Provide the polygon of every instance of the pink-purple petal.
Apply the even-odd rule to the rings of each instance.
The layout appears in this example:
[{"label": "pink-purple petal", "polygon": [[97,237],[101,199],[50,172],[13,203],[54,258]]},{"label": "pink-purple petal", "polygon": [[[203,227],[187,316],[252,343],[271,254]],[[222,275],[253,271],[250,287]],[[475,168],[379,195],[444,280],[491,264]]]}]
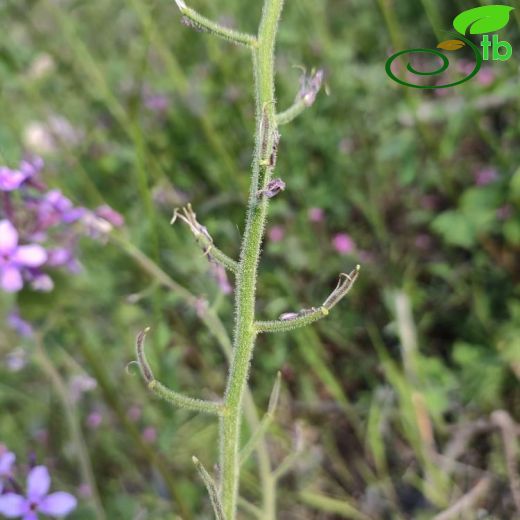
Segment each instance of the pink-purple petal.
[{"label": "pink-purple petal", "polygon": [[0,254],[9,254],[17,247],[18,241],[18,234],[16,230],[12,224],[7,220],[2,220],[0,223]]},{"label": "pink-purple petal", "polygon": [[45,466],[36,466],[29,473],[27,481],[27,493],[28,499],[38,501],[46,495],[50,487],[51,479],[48,471]]},{"label": "pink-purple petal", "polygon": [[29,511],[25,513],[22,520],[38,520],[38,516],[36,512],[30,511]]},{"label": "pink-purple petal", "polygon": [[10,476],[12,467],[16,459],[15,453],[7,451],[0,458],[0,477],[5,476]]},{"label": "pink-purple petal", "polygon": [[77,499],[70,494],[65,492],[55,492],[42,499],[38,507],[38,511],[50,516],[59,517],[64,517],[77,507]]},{"label": "pink-purple petal", "polygon": [[38,245],[23,245],[25,246],[20,246],[13,252],[12,257],[12,261],[20,265],[31,267],[38,267],[45,263],[47,259],[47,254],[44,248]]},{"label": "pink-purple petal", "polygon": [[0,167],[0,191],[12,191],[18,189],[25,180],[26,180],[27,176],[20,171],[14,170],[4,167]]},{"label": "pink-purple petal", "polygon": [[23,287],[23,280],[20,271],[16,267],[12,266],[7,266],[0,269],[0,286],[5,292],[12,293],[20,291]]},{"label": "pink-purple petal", "polygon": [[0,514],[1,514],[8,518],[15,518],[19,517],[23,515],[26,509],[26,499],[22,496],[17,494],[11,493],[0,496]]}]

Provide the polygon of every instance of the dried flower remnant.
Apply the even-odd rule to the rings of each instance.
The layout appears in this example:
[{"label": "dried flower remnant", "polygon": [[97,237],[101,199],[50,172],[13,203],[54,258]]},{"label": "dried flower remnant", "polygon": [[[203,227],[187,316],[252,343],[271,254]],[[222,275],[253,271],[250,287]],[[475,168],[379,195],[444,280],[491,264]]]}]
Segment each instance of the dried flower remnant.
[{"label": "dried flower remnant", "polygon": [[285,182],[281,179],[275,179],[270,181],[265,189],[259,191],[257,195],[259,197],[264,196],[268,198],[273,198],[281,192],[285,190],[286,186]]},{"label": "dried flower remnant", "polygon": [[305,73],[302,76],[300,82],[300,90],[298,94],[298,98],[302,100],[306,107],[309,107],[313,105],[316,99],[317,94],[318,94],[322,87],[324,75],[324,71],[320,69],[319,70],[311,72],[310,76]]},{"label": "dried flower remnant", "polygon": [[23,520],[38,520],[38,513],[63,519],[77,507],[77,499],[71,494],[64,492],[59,492],[49,493],[51,479],[48,470],[45,466],[37,466],[30,470],[27,480],[27,492],[25,496],[17,493],[7,493],[0,496],[0,513],[8,518],[15,518],[22,517]]}]

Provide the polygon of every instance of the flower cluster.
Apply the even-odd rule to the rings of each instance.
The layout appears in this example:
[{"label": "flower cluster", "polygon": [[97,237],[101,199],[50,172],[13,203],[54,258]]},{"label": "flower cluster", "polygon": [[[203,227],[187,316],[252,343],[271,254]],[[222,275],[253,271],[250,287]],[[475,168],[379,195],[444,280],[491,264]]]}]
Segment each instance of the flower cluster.
[{"label": "flower cluster", "polygon": [[20,493],[21,487],[14,479],[14,466],[16,458],[13,453],[0,446],[0,514],[8,518],[21,518],[25,520],[38,520],[38,513],[54,517],[63,518],[76,508],[77,502],[76,498],[67,492],[59,492],[49,493],[51,481],[48,469],[42,465],[36,466],[31,469],[27,477],[26,493]]},{"label": "flower cluster", "polygon": [[0,289],[9,292],[18,292],[27,284],[38,291],[50,291],[53,287],[52,279],[47,273],[47,269],[64,268],[74,273],[80,269],[75,254],[77,242],[82,233],[97,238],[111,229],[123,225],[123,219],[118,213],[106,206],[102,206],[93,211],[75,205],[57,189],[48,189],[42,180],[43,161],[39,158],[28,158],[21,161],[17,170],[0,166]]}]

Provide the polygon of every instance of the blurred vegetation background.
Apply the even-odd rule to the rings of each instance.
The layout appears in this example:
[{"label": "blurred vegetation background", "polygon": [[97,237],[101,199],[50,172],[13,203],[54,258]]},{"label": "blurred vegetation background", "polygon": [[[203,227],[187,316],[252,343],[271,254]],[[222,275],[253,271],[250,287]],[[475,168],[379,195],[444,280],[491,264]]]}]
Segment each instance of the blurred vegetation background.
[{"label": "blurred vegetation background", "polygon": [[[282,130],[277,172],[288,186],[273,202],[261,268],[257,310],[262,319],[319,304],[336,284],[337,274],[362,264],[362,273],[350,296],[326,320],[294,333],[259,337],[249,384],[260,415],[264,413],[277,370],[283,371],[281,404],[266,440],[274,467],[298,449],[294,464],[277,486],[279,519],[507,519],[519,517],[518,441],[520,414],[520,98],[519,93],[520,3],[502,34],[514,48],[510,62],[487,62],[477,78],[453,89],[431,91],[408,90],[389,80],[383,67],[388,56],[400,49],[437,46],[459,12],[481,4],[467,1],[343,0],[287,0],[278,39],[277,82],[280,110],[290,105],[298,91],[301,69],[324,68],[328,94],[320,93],[314,106]],[[0,332],[0,440],[24,462],[33,455],[53,468],[54,481],[81,498],[74,518],[173,519],[212,518],[207,497],[190,459],[195,454],[210,468],[216,459],[216,421],[173,409],[147,393],[133,366],[135,333],[150,325],[150,355],[160,380],[193,396],[220,396],[226,376],[225,337],[208,329],[217,317],[232,331],[233,295],[223,293],[187,228],[169,223],[174,208],[190,202],[222,250],[236,257],[243,227],[255,122],[248,52],[184,26],[173,2],[158,0],[3,0],[0,5],[3,30],[0,39],[0,163],[15,166],[25,151],[44,156],[46,181],[86,208],[107,203],[123,215],[127,225],[103,245],[84,239],[81,248],[82,274],[54,277],[57,286],[49,295],[27,291],[0,299],[4,318],[15,304],[41,334],[24,341],[5,325]],[[208,17],[252,33],[260,16],[261,2],[192,0],[192,6]],[[261,492],[255,458],[244,467],[242,497],[258,505]],[[93,379],[93,387],[72,399],[71,388],[78,377]],[[470,509],[441,516],[462,498],[470,499]],[[242,509],[241,518],[254,518],[253,513]]]}]

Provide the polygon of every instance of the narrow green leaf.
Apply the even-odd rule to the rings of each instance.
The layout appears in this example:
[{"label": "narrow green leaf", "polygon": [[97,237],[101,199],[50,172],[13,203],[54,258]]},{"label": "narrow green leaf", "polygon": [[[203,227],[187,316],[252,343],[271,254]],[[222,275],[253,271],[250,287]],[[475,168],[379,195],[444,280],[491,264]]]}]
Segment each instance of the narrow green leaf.
[{"label": "narrow green leaf", "polygon": [[475,8],[465,11],[460,14],[454,19],[453,24],[454,28],[461,34],[466,34],[468,30],[470,34],[483,34],[497,31],[506,26],[509,21],[510,12],[515,8],[503,5],[490,5]]}]

